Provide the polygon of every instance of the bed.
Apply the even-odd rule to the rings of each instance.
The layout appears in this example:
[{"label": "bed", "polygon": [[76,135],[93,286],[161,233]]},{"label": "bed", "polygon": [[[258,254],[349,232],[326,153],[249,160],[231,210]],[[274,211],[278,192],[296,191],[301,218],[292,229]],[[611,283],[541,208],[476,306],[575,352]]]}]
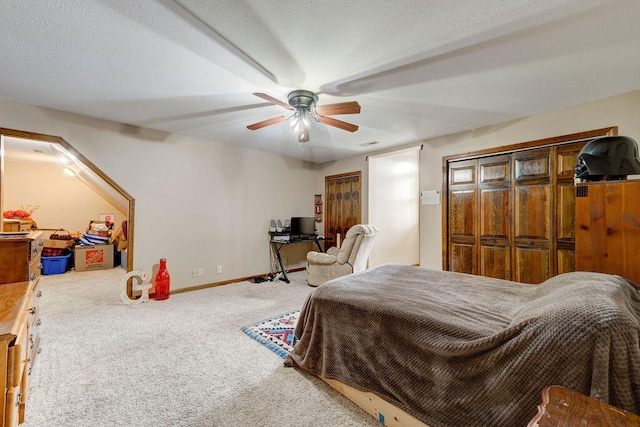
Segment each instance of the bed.
[{"label": "bed", "polygon": [[597,273],[577,272],[556,276],[536,286],[483,277],[410,266],[388,264],[336,279],[321,285],[310,294],[303,307],[294,332],[299,341],[284,363],[321,377],[336,388],[374,397],[428,426],[524,426],[536,414],[542,388],[551,385],[561,385],[636,414],[640,413],[640,287],[621,277]]}]

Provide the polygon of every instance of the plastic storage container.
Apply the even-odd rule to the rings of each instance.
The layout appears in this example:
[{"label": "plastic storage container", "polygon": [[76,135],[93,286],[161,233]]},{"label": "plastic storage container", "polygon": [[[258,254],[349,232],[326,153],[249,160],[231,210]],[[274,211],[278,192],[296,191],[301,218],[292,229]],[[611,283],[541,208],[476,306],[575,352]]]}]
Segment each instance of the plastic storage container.
[{"label": "plastic storage container", "polygon": [[68,260],[72,254],[68,254],[63,256],[43,257],[41,258],[43,265],[42,274],[47,275],[60,274],[65,273],[67,266]]}]

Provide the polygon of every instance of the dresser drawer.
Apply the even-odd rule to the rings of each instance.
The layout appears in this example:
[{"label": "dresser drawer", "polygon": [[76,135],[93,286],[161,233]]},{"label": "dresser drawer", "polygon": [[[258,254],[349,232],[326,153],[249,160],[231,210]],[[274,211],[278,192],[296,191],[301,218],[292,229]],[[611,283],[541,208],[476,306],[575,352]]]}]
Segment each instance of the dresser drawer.
[{"label": "dresser drawer", "polygon": [[42,296],[42,292],[40,289],[40,283],[37,281],[31,296],[30,303],[26,313],[25,322],[27,326],[28,336],[28,363],[26,369],[30,371],[40,350],[39,345],[40,343],[39,328],[41,322],[40,313],[40,301]]},{"label": "dresser drawer", "polygon": [[28,357],[28,333],[26,324],[22,324],[18,334],[13,345],[8,348],[7,359],[7,387],[16,387],[20,384],[25,367],[25,362]]},{"label": "dresser drawer", "polygon": [[41,256],[44,246],[44,242],[42,238],[43,232],[31,232],[28,237],[21,237],[0,239],[0,284],[12,283],[26,281],[33,281],[37,279],[41,272]]},{"label": "dresser drawer", "polygon": [[44,242],[42,238],[35,238],[37,239],[33,239],[30,243],[30,260],[33,260],[35,258],[39,258],[41,255],[42,251],[44,247]]},{"label": "dresser drawer", "polygon": [[19,422],[19,410],[22,403],[22,396],[21,392],[20,387],[12,387],[7,390],[6,397],[5,420],[5,426],[9,427],[13,427],[18,426]]}]

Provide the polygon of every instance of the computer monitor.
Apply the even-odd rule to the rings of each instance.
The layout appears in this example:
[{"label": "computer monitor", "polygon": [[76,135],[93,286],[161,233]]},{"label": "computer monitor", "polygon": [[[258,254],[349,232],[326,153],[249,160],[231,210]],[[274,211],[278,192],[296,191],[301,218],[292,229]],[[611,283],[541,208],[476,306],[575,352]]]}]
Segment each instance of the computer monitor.
[{"label": "computer monitor", "polygon": [[291,236],[296,236],[311,235],[315,234],[315,217],[291,217],[290,232]]}]

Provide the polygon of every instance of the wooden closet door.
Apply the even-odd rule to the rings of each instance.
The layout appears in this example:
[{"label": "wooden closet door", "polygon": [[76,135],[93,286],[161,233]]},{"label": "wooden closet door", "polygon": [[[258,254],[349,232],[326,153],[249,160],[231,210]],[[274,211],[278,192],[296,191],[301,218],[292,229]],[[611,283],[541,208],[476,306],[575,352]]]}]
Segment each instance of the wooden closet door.
[{"label": "wooden closet door", "polygon": [[361,223],[361,171],[344,174],[325,177],[326,205],[324,236],[333,240],[325,242],[325,250],[332,246],[336,246],[338,233],[343,240],[346,233],[351,226]]},{"label": "wooden closet door", "polygon": [[575,166],[578,162],[578,156],[580,151],[588,141],[564,145],[556,148],[556,224],[555,228],[556,250],[556,274],[560,274],[575,271],[576,267],[575,231],[576,217],[575,203],[576,199],[574,182]]},{"label": "wooden closet door", "polygon": [[449,179],[448,206],[449,216],[448,221],[449,261],[449,270],[457,272],[472,274],[479,274],[477,256],[479,243],[478,226],[478,203],[477,176],[478,160],[451,162],[449,170]]},{"label": "wooden closet door", "polygon": [[479,255],[480,275],[508,280],[512,277],[511,268],[511,214],[511,155],[503,155],[479,159],[479,169],[480,225],[480,248]]},{"label": "wooden closet door", "polygon": [[555,245],[552,240],[554,224],[552,220],[555,203],[552,196],[551,175],[551,163],[550,148],[519,152],[514,154],[514,209],[513,213],[514,247],[513,267],[514,273],[513,280],[525,283],[540,283],[553,276],[551,254]]}]

